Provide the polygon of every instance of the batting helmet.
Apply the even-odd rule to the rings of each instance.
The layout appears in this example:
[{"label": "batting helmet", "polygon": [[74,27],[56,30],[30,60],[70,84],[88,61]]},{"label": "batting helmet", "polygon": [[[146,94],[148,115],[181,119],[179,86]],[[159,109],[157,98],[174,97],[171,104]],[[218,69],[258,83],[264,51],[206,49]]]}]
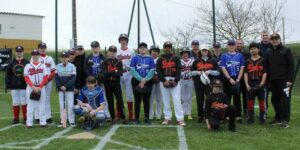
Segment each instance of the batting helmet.
[{"label": "batting helmet", "polygon": [[184,53],[188,53],[190,56],[190,48],[188,47],[182,47],[180,50],[180,55],[182,55]]},{"label": "batting helmet", "polygon": [[119,35],[118,41],[120,42],[121,39],[126,39],[128,43],[129,39],[129,36],[125,33],[123,33]]},{"label": "batting helmet", "polygon": [[47,48],[47,47],[46,43],[42,42],[41,41],[38,45],[38,48]]},{"label": "batting helmet", "polygon": [[85,130],[92,130],[95,126],[95,121],[94,120],[89,118],[90,119],[86,119],[84,122],[83,127]]},{"label": "batting helmet", "polygon": [[163,45],[163,48],[170,47],[172,48],[172,43],[170,41],[166,41]]},{"label": "batting helmet", "polygon": [[152,51],[158,51],[156,52],[160,53],[160,49],[158,45],[154,44],[155,45],[151,45],[149,53],[151,54]]}]

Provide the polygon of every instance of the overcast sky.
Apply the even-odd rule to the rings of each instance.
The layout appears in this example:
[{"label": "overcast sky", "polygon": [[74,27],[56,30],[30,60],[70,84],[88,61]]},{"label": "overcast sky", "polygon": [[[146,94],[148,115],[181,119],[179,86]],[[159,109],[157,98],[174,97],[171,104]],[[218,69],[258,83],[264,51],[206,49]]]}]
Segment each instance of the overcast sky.
[{"label": "overcast sky", "polygon": [[[118,45],[117,37],[121,33],[127,33],[132,5],[133,0],[77,0],[77,12],[78,44],[81,44],[88,48],[91,41],[96,40],[100,42],[102,48],[113,44]],[[167,32],[183,26],[183,22],[190,22],[194,20],[196,16],[195,13],[196,6],[199,6],[204,0],[146,0],[154,34],[157,42],[160,46],[166,39],[161,34],[162,31]],[[43,20],[43,41],[47,43],[50,49],[54,49],[54,37],[55,33],[54,18],[54,0],[1,0],[0,11],[31,14],[46,16]],[[71,0],[58,0],[58,11],[59,15],[58,30],[58,41],[59,49],[65,49],[70,47],[70,40],[72,36]],[[300,0],[288,0],[285,6],[286,28],[288,34],[287,41],[300,41],[300,11],[299,13],[300,4]],[[150,46],[152,43],[150,34],[145,14],[143,9],[140,10],[142,11],[141,18],[141,41],[147,42]],[[132,26],[132,31],[130,37],[130,46],[135,47],[137,40],[137,36],[136,16]]]}]

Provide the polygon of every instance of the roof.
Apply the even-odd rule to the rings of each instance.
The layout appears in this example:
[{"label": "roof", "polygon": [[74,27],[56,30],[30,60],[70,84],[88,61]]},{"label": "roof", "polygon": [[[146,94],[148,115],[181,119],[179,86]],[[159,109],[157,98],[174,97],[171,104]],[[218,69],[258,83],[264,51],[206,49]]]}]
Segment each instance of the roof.
[{"label": "roof", "polygon": [[7,12],[0,12],[0,14],[4,14],[13,15],[28,16],[35,17],[39,17],[44,18],[45,16],[38,15],[30,14],[17,13]]}]

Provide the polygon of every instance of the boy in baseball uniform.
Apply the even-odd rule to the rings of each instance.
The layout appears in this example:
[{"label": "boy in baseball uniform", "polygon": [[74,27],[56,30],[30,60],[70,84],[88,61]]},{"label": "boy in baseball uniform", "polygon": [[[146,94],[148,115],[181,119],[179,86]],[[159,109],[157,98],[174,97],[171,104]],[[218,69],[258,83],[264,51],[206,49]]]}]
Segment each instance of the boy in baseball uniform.
[{"label": "boy in baseball uniform", "polygon": [[25,49],[21,46],[16,46],[15,50],[16,54],[16,58],[13,59],[8,65],[6,71],[5,81],[7,89],[11,89],[11,93],[13,104],[13,110],[14,118],[11,124],[15,124],[19,123],[19,117],[20,105],[21,105],[23,117],[24,125],[26,122],[27,117],[26,115],[27,111],[26,90],[26,83],[24,78],[23,75],[25,65],[29,63],[29,61],[28,60],[23,58],[24,50]]},{"label": "boy in baseball uniform", "polygon": [[[131,59],[132,59],[135,54],[134,50],[128,48],[128,41],[129,39],[127,34],[120,34],[119,38],[118,39],[121,46],[122,47],[117,50],[117,58],[122,61],[123,67],[123,75],[121,76],[120,83],[123,90],[125,86],[125,91],[126,95],[128,110],[128,116],[129,120],[133,120],[134,119],[133,110],[133,94],[131,82],[132,78],[132,76],[129,71],[128,69],[130,66]],[[119,118],[120,114],[117,109],[117,118]]]},{"label": "boy in baseball uniform", "polygon": [[181,78],[180,82],[181,90],[181,101],[184,113],[184,115],[186,115],[188,116],[188,120],[192,120],[191,112],[192,106],[191,108],[192,102],[192,96],[194,88],[193,84],[194,84],[193,82],[191,70],[192,70],[193,59],[190,58],[190,51],[189,47],[184,47],[180,49],[181,63],[182,67],[181,72]]},{"label": "boy in baseball uniform", "polygon": [[157,63],[156,68],[160,82],[161,80],[160,85],[162,93],[163,103],[164,107],[163,110],[165,118],[163,122],[162,123],[163,125],[167,125],[171,122],[172,114],[170,100],[172,96],[175,112],[175,115],[177,120],[177,124],[183,126],[185,126],[184,117],[183,111],[180,98],[181,98],[180,89],[180,84],[178,84],[179,80],[180,80],[181,70],[181,65],[180,58],[176,56],[172,52],[172,43],[168,41],[166,42],[165,42],[163,46],[165,53],[158,59]]},{"label": "boy in baseball uniform", "polygon": [[[52,57],[47,55],[46,51],[47,47],[46,43],[42,42],[41,41],[38,45],[38,49],[40,53],[40,62],[46,66],[49,74],[48,78],[48,82],[45,86],[46,93],[46,97],[45,106],[46,104],[45,113],[47,121],[47,123],[52,123],[51,107],[50,98],[52,87],[52,79],[54,78],[55,74],[55,65],[54,61]],[[38,114],[36,117],[37,118],[39,118]]]},{"label": "boy in baseball uniform", "polygon": [[45,86],[48,81],[48,72],[46,66],[40,62],[40,54],[38,50],[33,50],[31,53],[32,57],[30,63],[25,66],[24,71],[24,77],[27,84],[26,92],[27,106],[27,119],[26,124],[27,128],[32,128],[33,124],[33,114],[35,110],[33,109],[37,109],[38,115],[40,120],[39,122],[41,127],[47,127],[45,108],[46,95]]},{"label": "boy in baseball uniform", "polygon": [[61,59],[62,63],[58,64],[56,68],[56,76],[55,74],[56,87],[59,92],[60,115],[61,121],[58,127],[63,127],[63,117],[64,106],[66,110],[67,109],[67,117],[70,124],[73,128],[75,126],[75,122],[74,117],[75,119],[74,113],[72,109],[74,105],[74,91],[76,75],[76,70],[75,66],[71,63],[69,63],[69,54],[66,52],[62,52],[61,55]]}]

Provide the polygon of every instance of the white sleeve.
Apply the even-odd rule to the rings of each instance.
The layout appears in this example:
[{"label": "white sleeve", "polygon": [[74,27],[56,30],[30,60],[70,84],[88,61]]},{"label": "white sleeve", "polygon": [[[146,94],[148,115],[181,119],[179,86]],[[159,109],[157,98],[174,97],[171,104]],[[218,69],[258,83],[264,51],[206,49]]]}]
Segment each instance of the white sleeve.
[{"label": "white sleeve", "polygon": [[30,75],[29,74],[29,66],[30,68],[29,64],[27,64],[24,69],[23,75],[26,76]]}]

